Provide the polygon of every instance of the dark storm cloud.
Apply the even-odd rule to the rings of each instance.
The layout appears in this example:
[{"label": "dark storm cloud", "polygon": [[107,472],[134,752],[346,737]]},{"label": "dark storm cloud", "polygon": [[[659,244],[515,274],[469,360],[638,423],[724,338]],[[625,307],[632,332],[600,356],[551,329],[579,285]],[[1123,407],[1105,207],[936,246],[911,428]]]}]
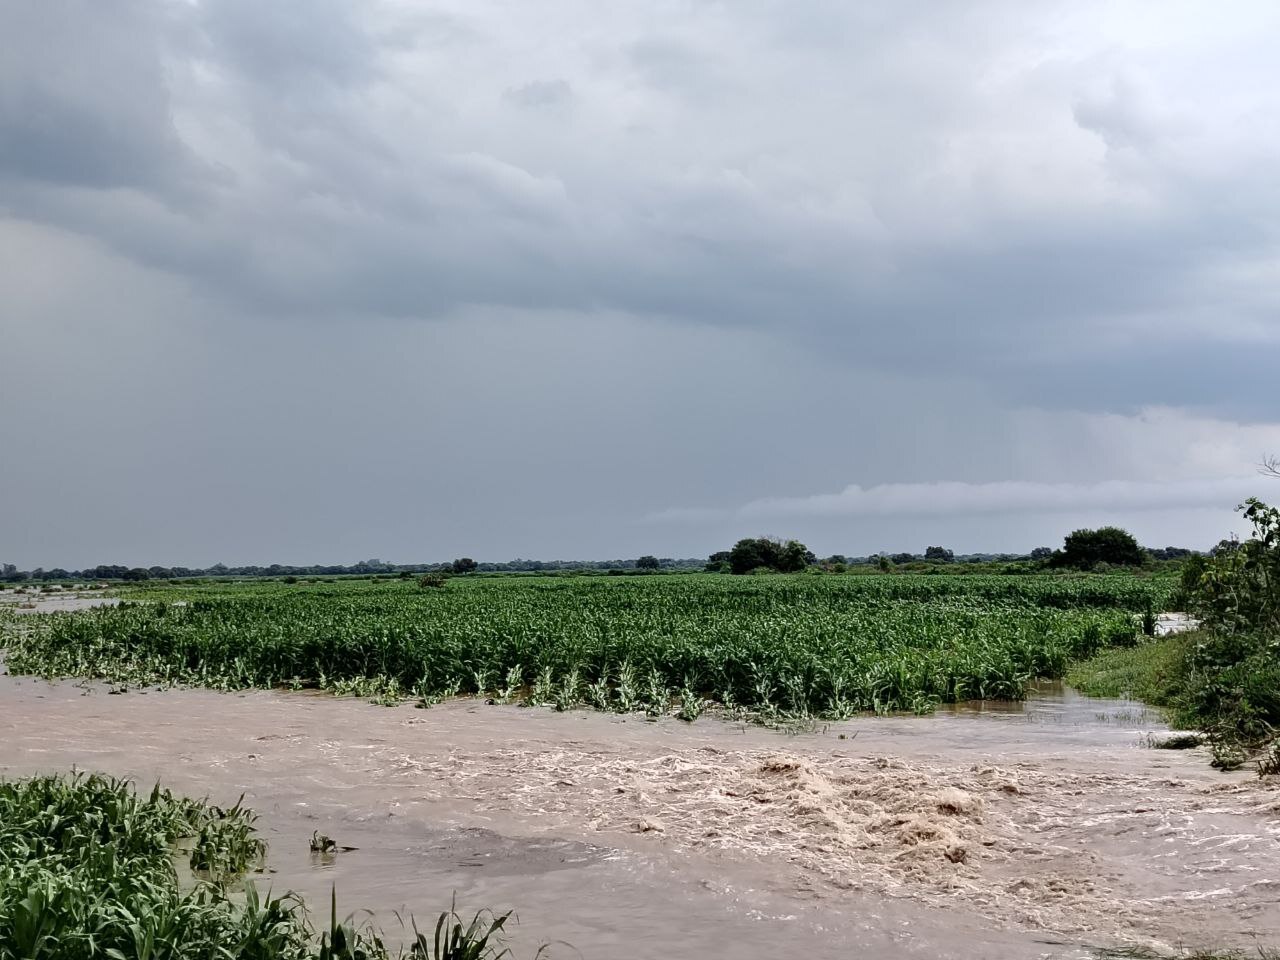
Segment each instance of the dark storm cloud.
[{"label": "dark storm cloud", "polygon": [[128,0],[108,6],[89,0],[51,0],[47,3],[15,2],[0,6],[0,176],[95,188],[168,186],[191,160],[171,122],[169,97],[160,61],[159,32],[164,18],[156,5],[145,0]]},{"label": "dark storm cloud", "polygon": [[[465,405],[390,460],[403,477],[459,499],[458,524],[488,515],[466,492],[519,473],[469,445],[474,432],[540,466],[528,499],[495,524],[539,538],[575,545],[666,508],[711,509],[730,529],[736,506],[895,483],[1016,481],[1078,484],[1081,504],[1108,482],[1134,480],[1195,421],[1198,447],[1161,464],[1169,478],[1210,484],[1240,476],[1280,415],[1270,373],[1280,364],[1280,189],[1275,182],[1277,75],[1269,39],[1280,19],[1269,6],[1244,4],[1230,19],[1174,3],[1159,20],[1106,3],[857,4],[822,1],[601,6],[577,0],[538,4],[211,0],[52,0],[0,6],[0,242],[7,244],[5,394],[60,378],[51,355],[77,357],[75,390],[170,389],[192,410],[191,433],[217,437],[226,424],[211,395],[252,396],[236,416],[288,408],[302,439],[289,451],[226,434],[221,453],[270,464],[275,483],[301,469],[324,472],[324,432],[291,406],[298,390],[322,405],[331,387],[376,422],[383,391],[398,405],[483,389],[490,405]],[[160,357],[96,367],[113,329],[160,345],[200,374],[170,381]],[[576,408],[572,436],[549,419],[512,428],[503,413],[543,393]],[[579,522],[563,491],[584,474],[615,487]],[[369,426],[359,456],[375,461],[410,428]],[[439,460],[485,462],[491,472],[451,487]],[[50,453],[20,477],[32,495],[47,487]],[[329,364],[354,342],[370,352],[360,365]],[[1176,410],[1177,425],[1144,414],[1152,406]],[[650,403],[618,404],[613,383]],[[80,437],[69,398],[60,423]],[[336,491],[317,480],[315,508]],[[327,370],[323,383],[291,363]],[[390,515],[371,523],[392,537]]]},{"label": "dark storm cloud", "polygon": [[[33,63],[9,66],[27,91],[7,112],[9,167],[25,176],[158,191],[187,147],[170,116],[185,115],[190,139],[227,181],[209,184],[200,214],[140,224],[119,206],[85,217],[80,199],[59,215],[145,261],[185,273],[241,307],[309,314],[430,317],[473,303],[576,309],[604,307],[716,325],[765,327],[846,351],[851,362],[933,369],[965,361],[1015,385],[1039,348],[1058,363],[1064,348],[1088,364],[1090,339],[1136,361],[1152,332],[1130,319],[1161,314],[1172,324],[1197,323],[1223,293],[1197,279],[1216,260],[1239,253],[1273,254],[1275,208],[1231,208],[1221,196],[1240,190],[1233,164],[1189,170],[1167,143],[1183,129],[1159,95],[1117,71],[1100,82],[1065,56],[1049,92],[1036,91],[1038,68],[1026,70],[1027,98],[1006,121],[972,84],[1006,56],[999,37],[978,41],[966,65],[949,45],[989,22],[961,13],[924,27],[911,18],[849,14],[841,21],[862,47],[875,37],[908,61],[894,64],[884,51],[861,66],[830,50],[800,75],[786,72],[795,61],[769,47],[781,36],[812,49],[838,12],[816,4],[808,27],[766,4],[737,20],[703,12],[657,29],[626,20],[580,71],[598,81],[591,114],[502,129],[501,100],[532,107],[564,104],[573,94],[569,80],[506,82],[502,53],[516,25],[476,14],[464,58],[476,70],[469,85],[447,47],[408,57],[393,43],[395,9],[346,2],[261,4],[240,0],[208,0],[195,6],[134,4],[122,24],[97,5],[54,4],[62,15],[28,13],[8,25],[57,62],[82,60],[81,39],[108,27],[106,48],[74,82],[43,79]],[[1073,162],[1055,170],[1044,146],[1006,156],[1002,142],[1021,125],[1059,140]],[[789,132],[791,98],[811,99],[814,121]],[[176,58],[180,103],[171,107],[160,52]],[[947,137],[982,130],[970,158]],[[771,144],[770,123],[799,140]],[[1035,117],[1038,106],[1060,111],[1060,123]],[[241,139],[228,149],[216,136],[238,129]],[[1120,384],[1116,402],[1140,400]],[[947,88],[968,70],[970,88]]]}]

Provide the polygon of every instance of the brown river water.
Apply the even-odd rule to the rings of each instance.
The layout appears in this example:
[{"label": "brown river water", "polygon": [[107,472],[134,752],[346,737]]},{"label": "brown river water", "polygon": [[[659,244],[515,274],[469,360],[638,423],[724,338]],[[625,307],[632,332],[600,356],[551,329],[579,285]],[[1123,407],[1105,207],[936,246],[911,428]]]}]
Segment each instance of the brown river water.
[{"label": "brown river water", "polygon": [[[517,911],[513,944],[520,959],[553,940],[552,957],[639,958],[1088,957],[1097,948],[1130,944],[1159,949],[1280,942],[1280,790],[1247,773],[1217,774],[1202,752],[1146,749],[1142,738],[1164,726],[1138,703],[1092,700],[1049,685],[1026,703],[945,709],[930,717],[863,718],[789,735],[705,717],[694,723],[491,705],[462,700],[419,711],[309,693],[178,690],[108,694],[105,688],[0,676],[0,776],[83,769],[129,776],[230,805],[243,793],[271,847],[262,884],[302,894],[324,921],[335,884],[341,913],[374,907],[373,919],[394,935],[410,912],[429,926],[455,895],[461,912],[486,906]],[[308,840],[316,830],[356,849],[324,856],[310,854]]]}]

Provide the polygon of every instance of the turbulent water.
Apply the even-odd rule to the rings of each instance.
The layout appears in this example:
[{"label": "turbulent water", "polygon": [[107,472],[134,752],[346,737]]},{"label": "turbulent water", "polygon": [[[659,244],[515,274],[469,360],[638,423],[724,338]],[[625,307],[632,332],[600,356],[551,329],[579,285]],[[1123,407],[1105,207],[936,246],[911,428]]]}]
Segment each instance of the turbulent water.
[{"label": "turbulent water", "polygon": [[[334,884],[343,910],[374,907],[376,921],[397,932],[396,912],[429,918],[449,904],[517,909],[518,956],[546,941],[569,942],[551,955],[594,958],[961,957],[1078,957],[1101,945],[1240,944],[1280,930],[1280,793],[1248,776],[1213,773],[1202,755],[1146,749],[1140,743],[1160,722],[1136,704],[1089,700],[1049,687],[1025,705],[947,710],[928,718],[864,718],[793,736],[703,718],[694,724],[458,702],[419,711],[302,693],[130,692],[0,677],[0,770],[10,776],[75,767],[128,775],[229,804],[245,793],[271,846],[266,883],[325,907]],[[315,830],[356,849],[318,858],[308,851]]]}]

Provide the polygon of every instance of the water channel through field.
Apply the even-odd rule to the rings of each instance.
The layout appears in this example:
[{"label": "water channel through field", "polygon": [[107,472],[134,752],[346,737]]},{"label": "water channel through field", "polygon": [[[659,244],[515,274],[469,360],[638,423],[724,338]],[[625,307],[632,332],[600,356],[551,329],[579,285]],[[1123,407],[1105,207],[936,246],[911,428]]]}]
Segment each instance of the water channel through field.
[{"label": "water channel through field", "polygon": [[[156,690],[110,695],[105,687],[0,676],[0,774],[11,776],[75,768],[127,775],[228,804],[244,793],[270,845],[268,885],[297,891],[322,910],[335,884],[342,910],[368,909],[392,933],[400,928],[395,912],[431,919],[456,896],[460,908],[515,908],[517,957],[546,941],[565,941],[551,955],[592,958],[963,957],[1084,957],[1098,945],[1247,944],[1280,930],[1280,793],[1248,775],[1210,771],[1202,753],[1150,750],[1141,743],[1161,722],[1138,704],[1087,699],[1050,686],[1024,704],[959,706],[925,717],[861,718],[793,735],[704,718],[694,723],[457,702],[417,711],[307,693]],[[323,857],[310,854],[308,840],[317,830],[354,849]]]}]

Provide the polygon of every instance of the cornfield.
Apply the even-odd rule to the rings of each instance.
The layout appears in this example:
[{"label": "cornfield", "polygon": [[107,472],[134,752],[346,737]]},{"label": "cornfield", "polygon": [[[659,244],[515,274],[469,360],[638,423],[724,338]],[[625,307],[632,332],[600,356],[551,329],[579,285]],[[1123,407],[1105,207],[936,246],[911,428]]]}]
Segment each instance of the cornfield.
[{"label": "cornfield", "polygon": [[454,578],[441,589],[423,590],[407,581],[318,584],[228,584],[156,591],[143,601],[50,617],[8,638],[8,668],[14,673],[101,678],[120,684],[185,684],[228,689],[259,687],[319,688],[391,702],[415,698],[422,706],[459,694],[534,704],[694,716],[709,705],[767,715],[841,718],[858,712],[927,711],[940,702],[1022,698],[1032,680],[1061,677],[1068,663],[1108,645],[1135,643],[1140,613],[1161,607],[1168,597],[1165,583],[1124,577],[1043,578],[1002,576],[778,577],[659,576],[642,578]]}]

